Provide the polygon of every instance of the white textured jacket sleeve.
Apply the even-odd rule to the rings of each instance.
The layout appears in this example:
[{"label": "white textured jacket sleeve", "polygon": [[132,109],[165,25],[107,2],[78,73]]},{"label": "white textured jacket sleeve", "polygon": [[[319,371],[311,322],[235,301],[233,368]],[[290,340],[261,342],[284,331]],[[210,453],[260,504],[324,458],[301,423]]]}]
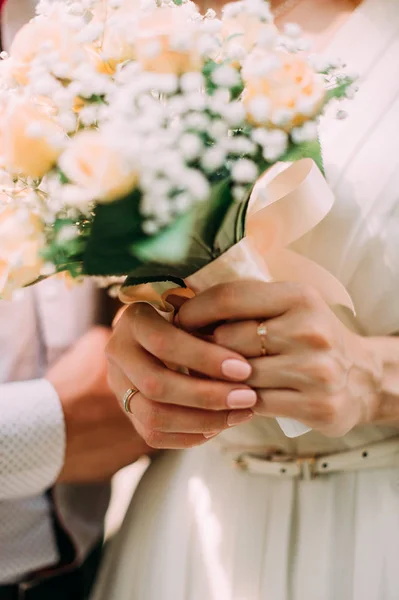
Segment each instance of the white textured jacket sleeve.
[{"label": "white textured jacket sleeve", "polygon": [[58,395],[52,385],[44,379],[23,382],[0,384],[0,500],[22,498],[38,495],[53,485],[63,465],[65,449],[65,429],[64,416]]}]

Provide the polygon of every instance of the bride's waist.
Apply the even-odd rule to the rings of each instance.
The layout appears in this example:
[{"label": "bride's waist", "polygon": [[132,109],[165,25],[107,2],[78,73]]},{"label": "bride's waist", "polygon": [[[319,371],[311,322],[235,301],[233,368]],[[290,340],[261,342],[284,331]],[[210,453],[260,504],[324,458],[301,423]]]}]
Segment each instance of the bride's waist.
[{"label": "bride's waist", "polygon": [[225,431],[216,438],[219,447],[226,452],[249,452],[263,455],[278,454],[297,457],[319,456],[338,453],[360,448],[366,445],[376,443],[399,436],[399,428],[369,425],[356,428],[341,438],[329,438],[313,430],[297,438],[286,438],[275,419],[270,419],[262,417],[255,417],[251,422]]}]

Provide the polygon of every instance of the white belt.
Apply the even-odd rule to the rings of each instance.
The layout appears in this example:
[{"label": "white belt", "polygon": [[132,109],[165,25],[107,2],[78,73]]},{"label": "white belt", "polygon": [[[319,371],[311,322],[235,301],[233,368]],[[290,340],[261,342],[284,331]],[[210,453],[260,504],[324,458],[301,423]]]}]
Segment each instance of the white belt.
[{"label": "white belt", "polygon": [[256,475],[263,475],[284,478],[296,478],[304,480],[309,480],[332,473],[358,471],[368,469],[374,469],[394,467],[399,467],[399,437],[366,445],[352,450],[326,455],[303,456],[297,457],[278,452],[274,452],[263,455],[256,451],[244,451],[231,454],[231,450],[224,448],[224,452],[232,459],[235,466],[244,471]]}]

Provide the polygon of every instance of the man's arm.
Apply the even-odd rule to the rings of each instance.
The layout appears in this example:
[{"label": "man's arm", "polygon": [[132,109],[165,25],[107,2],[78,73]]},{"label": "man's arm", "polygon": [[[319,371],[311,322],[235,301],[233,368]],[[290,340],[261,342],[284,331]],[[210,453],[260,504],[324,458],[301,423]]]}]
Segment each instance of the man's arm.
[{"label": "man's arm", "polygon": [[27,497],[39,494],[50,487],[57,481],[72,483],[85,483],[110,479],[119,469],[131,463],[149,450],[147,446],[137,433],[107,384],[107,368],[104,350],[111,331],[102,327],[93,327],[49,370],[45,380],[0,385],[0,500]]},{"label": "man's arm", "polygon": [[47,380],[42,379],[17,383],[0,384],[0,500],[32,496],[43,492],[55,482],[64,464],[65,442],[65,426],[63,412],[59,398],[54,388]]}]

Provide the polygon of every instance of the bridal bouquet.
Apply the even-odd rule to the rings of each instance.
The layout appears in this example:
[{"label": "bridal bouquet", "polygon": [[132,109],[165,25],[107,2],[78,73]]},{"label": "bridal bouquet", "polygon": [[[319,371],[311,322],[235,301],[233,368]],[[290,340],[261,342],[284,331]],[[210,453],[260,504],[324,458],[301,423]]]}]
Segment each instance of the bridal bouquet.
[{"label": "bridal bouquet", "polygon": [[[86,276],[126,277],[123,297],[138,283],[167,282],[195,289],[238,276],[302,276],[304,270],[295,258],[280,260],[282,248],[316,224],[331,207],[331,197],[314,162],[299,159],[310,158],[321,167],[317,119],[331,101],[351,94],[353,80],[340,71],[341,65],[326,62],[308,54],[298,27],[291,25],[282,33],[277,30],[267,0],[242,0],[226,5],[220,20],[212,9],[202,16],[194,3],[182,0],[74,0],[60,1],[40,0],[35,18],[18,32],[8,55],[3,52],[0,68],[0,293],[6,299],[17,289],[62,271],[77,279]],[[294,165],[277,177],[270,176],[272,166],[286,162]]]}]

